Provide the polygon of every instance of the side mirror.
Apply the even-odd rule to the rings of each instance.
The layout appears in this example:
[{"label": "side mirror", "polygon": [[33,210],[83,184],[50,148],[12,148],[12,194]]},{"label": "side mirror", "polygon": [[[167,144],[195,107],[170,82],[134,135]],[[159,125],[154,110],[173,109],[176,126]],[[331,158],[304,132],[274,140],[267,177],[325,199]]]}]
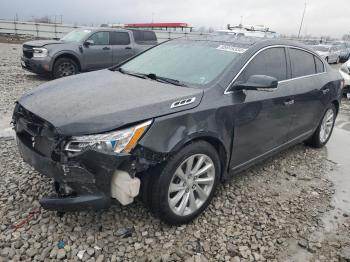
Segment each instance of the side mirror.
[{"label": "side mirror", "polygon": [[84,42],[84,46],[88,47],[92,45],[94,45],[94,41],[91,39],[89,39]]},{"label": "side mirror", "polygon": [[252,90],[267,89],[272,91],[272,90],[277,88],[278,84],[278,80],[275,78],[270,76],[262,75],[253,75],[249,77],[247,82],[245,83],[239,83],[234,85],[232,89],[235,90]]}]

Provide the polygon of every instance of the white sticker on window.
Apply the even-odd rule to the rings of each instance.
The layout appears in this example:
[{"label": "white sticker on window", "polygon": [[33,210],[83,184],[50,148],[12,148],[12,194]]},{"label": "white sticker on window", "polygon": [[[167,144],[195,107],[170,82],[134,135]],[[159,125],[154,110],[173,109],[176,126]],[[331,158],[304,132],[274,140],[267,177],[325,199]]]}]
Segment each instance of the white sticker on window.
[{"label": "white sticker on window", "polygon": [[216,48],[216,49],[224,51],[234,52],[236,53],[240,53],[240,54],[244,53],[247,49],[242,48],[228,45],[221,45]]}]

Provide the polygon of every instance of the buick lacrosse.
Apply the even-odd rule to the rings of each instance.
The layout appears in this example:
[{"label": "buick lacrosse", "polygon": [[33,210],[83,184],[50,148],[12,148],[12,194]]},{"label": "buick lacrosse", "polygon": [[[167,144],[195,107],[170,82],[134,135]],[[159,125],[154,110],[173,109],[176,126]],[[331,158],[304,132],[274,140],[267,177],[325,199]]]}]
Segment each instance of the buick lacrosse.
[{"label": "buick lacrosse", "polygon": [[323,147],[330,138],[339,108],[343,83],[340,73],[334,70],[313,50],[299,43],[281,40],[270,40],[225,36],[209,36],[169,41],[154,47],[113,68],[73,76],[46,83],[28,93],[17,101],[13,116],[13,122],[19,149],[24,160],[42,174],[53,179],[55,194],[39,200],[45,209],[63,212],[107,208],[116,200],[125,205],[130,204],[138,196],[153,213],[169,224],[182,224],[190,221],[203,212],[209,204],[219,183],[258,162],[291,146],[301,142],[314,147]]}]

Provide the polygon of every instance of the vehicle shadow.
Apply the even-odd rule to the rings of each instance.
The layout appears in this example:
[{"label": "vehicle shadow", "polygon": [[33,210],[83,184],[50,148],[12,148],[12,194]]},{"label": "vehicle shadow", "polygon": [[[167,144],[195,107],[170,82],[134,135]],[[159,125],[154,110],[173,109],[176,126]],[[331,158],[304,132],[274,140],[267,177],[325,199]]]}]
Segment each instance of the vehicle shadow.
[{"label": "vehicle shadow", "polygon": [[49,81],[54,79],[52,77],[48,75],[44,75],[30,74],[26,74],[26,78],[31,81]]}]

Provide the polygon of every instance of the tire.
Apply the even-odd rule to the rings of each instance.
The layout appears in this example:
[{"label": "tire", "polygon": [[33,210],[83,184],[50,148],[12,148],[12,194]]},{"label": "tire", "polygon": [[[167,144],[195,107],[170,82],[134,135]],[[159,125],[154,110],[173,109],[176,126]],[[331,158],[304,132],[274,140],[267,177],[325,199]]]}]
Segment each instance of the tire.
[{"label": "tire", "polygon": [[53,78],[55,79],[63,77],[77,74],[79,71],[78,66],[75,61],[69,58],[62,57],[64,58],[60,58],[55,61],[53,69]]},{"label": "tire", "polygon": [[[337,113],[334,104],[331,104],[326,110],[319,125],[311,137],[307,140],[304,142],[308,145],[315,148],[320,148],[324,146],[329,140],[332,134]],[[322,129],[326,127],[324,126],[325,122],[324,122],[329,116],[329,112],[332,112],[333,116],[332,120],[329,124],[329,128],[330,128],[327,134],[327,138],[322,135],[324,134],[322,130]]]},{"label": "tire", "polygon": [[338,56],[336,61],[335,64],[339,64],[340,60],[340,57]]},{"label": "tire", "polygon": [[[219,157],[215,148],[210,144],[204,141],[199,141],[187,145],[173,156],[168,159],[166,163],[157,167],[147,174],[146,183],[142,191],[143,200],[153,213],[169,225],[178,225],[190,222],[199,215],[206,209],[214,195],[221,173],[221,166]],[[198,176],[195,175],[200,173],[193,173],[194,175],[187,175],[187,167],[193,166],[192,171],[196,170],[196,163],[199,166],[197,170],[203,170],[207,168],[207,171]],[[180,174],[180,169],[184,171],[181,176],[186,178],[186,181],[174,173]],[[187,163],[191,163],[189,159],[193,159],[192,165],[187,165]],[[172,187],[173,192],[169,192]]]}]

